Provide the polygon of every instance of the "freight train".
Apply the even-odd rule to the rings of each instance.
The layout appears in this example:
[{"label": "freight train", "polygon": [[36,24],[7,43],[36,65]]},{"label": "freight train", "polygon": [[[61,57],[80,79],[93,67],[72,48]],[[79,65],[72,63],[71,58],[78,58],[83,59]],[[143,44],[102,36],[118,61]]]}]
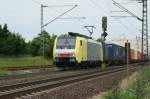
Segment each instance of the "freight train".
[{"label": "freight train", "polygon": [[[103,60],[103,53],[102,46],[101,42],[98,42],[91,39],[90,37],[76,33],[69,32],[68,35],[65,35],[57,37],[55,40],[53,52],[53,61],[56,66],[60,68],[77,67],[84,67],[88,66],[92,67],[96,66],[100,66]],[[125,64],[126,60],[126,47],[115,44],[112,44],[110,43],[105,45],[105,59],[104,61],[108,64]],[[130,62],[141,62],[142,58],[142,56],[141,52],[128,48],[130,49],[129,54]]]},{"label": "freight train", "polygon": [[[124,64],[128,61],[126,60],[127,58],[127,48],[126,46],[122,46],[115,44],[106,44],[105,47],[105,63],[112,65],[120,64]],[[139,51],[132,49],[130,47],[128,48],[128,52],[129,58],[128,56],[129,63],[138,63],[142,62],[142,53]]]}]

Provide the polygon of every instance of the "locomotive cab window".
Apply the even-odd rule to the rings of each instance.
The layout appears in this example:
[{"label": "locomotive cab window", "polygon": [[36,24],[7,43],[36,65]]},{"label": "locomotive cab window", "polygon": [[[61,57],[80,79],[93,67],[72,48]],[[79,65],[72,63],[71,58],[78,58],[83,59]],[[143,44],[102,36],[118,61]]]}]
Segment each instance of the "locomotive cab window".
[{"label": "locomotive cab window", "polygon": [[58,37],[57,42],[56,48],[59,49],[75,49],[75,45],[76,41],[75,43],[76,39],[75,37]]},{"label": "locomotive cab window", "polygon": [[82,46],[82,40],[80,40],[80,46]]}]

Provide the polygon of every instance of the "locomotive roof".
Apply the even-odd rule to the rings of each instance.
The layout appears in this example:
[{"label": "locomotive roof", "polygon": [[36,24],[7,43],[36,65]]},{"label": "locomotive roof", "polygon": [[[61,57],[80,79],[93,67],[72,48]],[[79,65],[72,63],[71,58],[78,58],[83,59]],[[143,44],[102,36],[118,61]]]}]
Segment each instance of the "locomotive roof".
[{"label": "locomotive roof", "polygon": [[69,32],[67,33],[71,36],[77,37],[75,36],[77,36],[89,39],[93,39],[91,37],[77,33]]}]

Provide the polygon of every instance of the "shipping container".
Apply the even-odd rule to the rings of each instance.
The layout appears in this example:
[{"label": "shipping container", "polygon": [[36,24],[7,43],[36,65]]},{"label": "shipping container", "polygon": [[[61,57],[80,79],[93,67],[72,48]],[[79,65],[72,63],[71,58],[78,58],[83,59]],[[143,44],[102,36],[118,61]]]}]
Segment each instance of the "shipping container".
[{"label": "shipping container", "polygon": [[134,53],[135,53],[134,49],[130,49],[130,61],[131,63],[135,62],[135,58],[134,55],[135,57]]},{"label": "shipping container", "polygon": [[113,64],[117,64],[124,63],[125,54],[124,47],[114,44],[106,44],[105,49],[105,59],[106,63]]},{"label": "shipping container", "polygon": [[138,62],[142,62],[142,53],[138,51]]},{"label": "shipping container", "polygon": [[128,40],[129,43],[130,41],[130,48],[136,50],[140,51],[141,53],[141,44],[142,46],[141,42],[137,41],[137,39],[130,40],[127,39],[120,39],[116,40],[112,40],[107,42],[108,43],[112,42],[111,43],[119,45],[125,47],[125,44],[127,41]]},{"label": "shipping container", "polygon": [[134,55],[134,57],[137,63],[138,57],[138,52],[139,51],[135,50]]}]

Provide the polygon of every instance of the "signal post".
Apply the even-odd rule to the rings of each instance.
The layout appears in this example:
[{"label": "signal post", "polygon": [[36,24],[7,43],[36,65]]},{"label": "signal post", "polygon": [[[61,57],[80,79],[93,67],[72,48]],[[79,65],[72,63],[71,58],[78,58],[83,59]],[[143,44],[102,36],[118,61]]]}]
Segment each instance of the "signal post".
[{"label": "signal post", "polygon": [[109,34],[106,33],[107,29],[107,17],[105,16],[103,17],[102,18],[102,25],[103,33],[101,34],[102,46],[103,57],[102,58],[102,68],[105,68],[106,67],[105,58],[105,44],[106,36]]}]

